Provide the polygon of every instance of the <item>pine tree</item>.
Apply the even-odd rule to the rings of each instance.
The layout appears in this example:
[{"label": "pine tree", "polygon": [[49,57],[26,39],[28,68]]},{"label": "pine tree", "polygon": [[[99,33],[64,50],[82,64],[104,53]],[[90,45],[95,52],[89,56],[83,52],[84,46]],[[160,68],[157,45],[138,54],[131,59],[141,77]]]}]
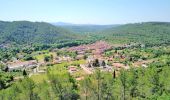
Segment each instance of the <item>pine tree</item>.
[{"label": "pine tree", "polygon": [[23,75],[24,77],[27,76],[27,73],[25,69],[23,71]]},{"label": "pine tree", "polygon": [[113,76],[114,80],[116,77],[116,71],[114,69]]}]

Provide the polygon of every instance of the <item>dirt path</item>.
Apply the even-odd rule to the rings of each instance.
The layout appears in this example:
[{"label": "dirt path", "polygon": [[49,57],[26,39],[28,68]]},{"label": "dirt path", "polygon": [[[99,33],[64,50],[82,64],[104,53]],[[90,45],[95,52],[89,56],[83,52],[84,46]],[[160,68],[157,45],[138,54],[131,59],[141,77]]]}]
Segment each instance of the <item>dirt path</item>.
[{"label": "dirt path", "polygon": [[92,74],[93,72],[88,68],[81,64],[80,67],[88,74]]}]

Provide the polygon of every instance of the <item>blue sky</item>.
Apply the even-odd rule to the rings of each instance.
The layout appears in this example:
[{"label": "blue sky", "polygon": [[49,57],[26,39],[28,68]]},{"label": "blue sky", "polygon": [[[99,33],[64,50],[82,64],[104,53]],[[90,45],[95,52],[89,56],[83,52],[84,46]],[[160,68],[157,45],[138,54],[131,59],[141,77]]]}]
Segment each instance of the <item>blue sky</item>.
[{"label": "blue sky", "polygon": [[56,22],[67,22],[79,24],[114,24],[131,23],[140,22],[155,21],[159,21],[170,22],[170,0],[0,0],[0,20],[7,21],[15,21],[22,20],[35,21]]}]

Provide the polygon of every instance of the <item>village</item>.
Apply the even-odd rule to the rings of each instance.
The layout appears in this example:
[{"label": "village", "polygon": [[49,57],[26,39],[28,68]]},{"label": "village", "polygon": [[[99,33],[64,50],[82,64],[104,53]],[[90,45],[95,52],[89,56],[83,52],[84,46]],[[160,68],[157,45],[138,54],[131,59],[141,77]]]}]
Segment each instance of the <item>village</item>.
[{"label": "village", "polygon": [[[126,70],[130,69],[131,66],[140,67],[147,67],[147,63],[151,63],[153,61],[145,61],[141,59],[138,60],[131,64],[131,65],[126,63],[127,58],[132,60],[132,58],[113,49],[113,46],[110,45],[104,41],[99,41],[94,43],[72,47],[51,50],[51,52],[37,52],[39,53],[34,55],[36,59],[32,60],[25,61],[17,59],[18,60],[11,61],[6,63],[7,69],[9,71],[16,71],[18,70],[23,71],[25,70],[28,74],[29,78],[35,75],[41,75],[46,73],[47,71],[48,66],[53,65],[57,65],[65,63],[65,64],[67,64],[62,66],[66,66],[67,71],[72,75],[75,76],[76,80],[80,80],[83,79],[83,75],[89,74],[93,74],[96,68],[101,70],[102,71],[113,73],[113,72],[118,73],[120,69],[124,69]],[[79,61],[82,63],[72,64],[72,62],[77,62]],[[15,77],[15,79],[19,79],[24,77],[18,77],[19,76]],[[108,55],[107,49],[110,53],[110,49],[112,53]]]}]

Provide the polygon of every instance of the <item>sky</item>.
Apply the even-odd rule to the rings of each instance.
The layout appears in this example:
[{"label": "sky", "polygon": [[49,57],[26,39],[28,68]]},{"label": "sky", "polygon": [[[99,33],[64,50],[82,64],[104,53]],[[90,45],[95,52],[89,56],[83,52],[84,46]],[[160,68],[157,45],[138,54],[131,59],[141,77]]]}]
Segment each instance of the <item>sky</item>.
[{"label": "sky", "polygon": [[131,23],[144,22],[153,21],[170,22],[170,0],[0,0],[0,20],[5,21],[18,21],[23,20],[45,22],[65,22],[79,24],[120,24]]}]

